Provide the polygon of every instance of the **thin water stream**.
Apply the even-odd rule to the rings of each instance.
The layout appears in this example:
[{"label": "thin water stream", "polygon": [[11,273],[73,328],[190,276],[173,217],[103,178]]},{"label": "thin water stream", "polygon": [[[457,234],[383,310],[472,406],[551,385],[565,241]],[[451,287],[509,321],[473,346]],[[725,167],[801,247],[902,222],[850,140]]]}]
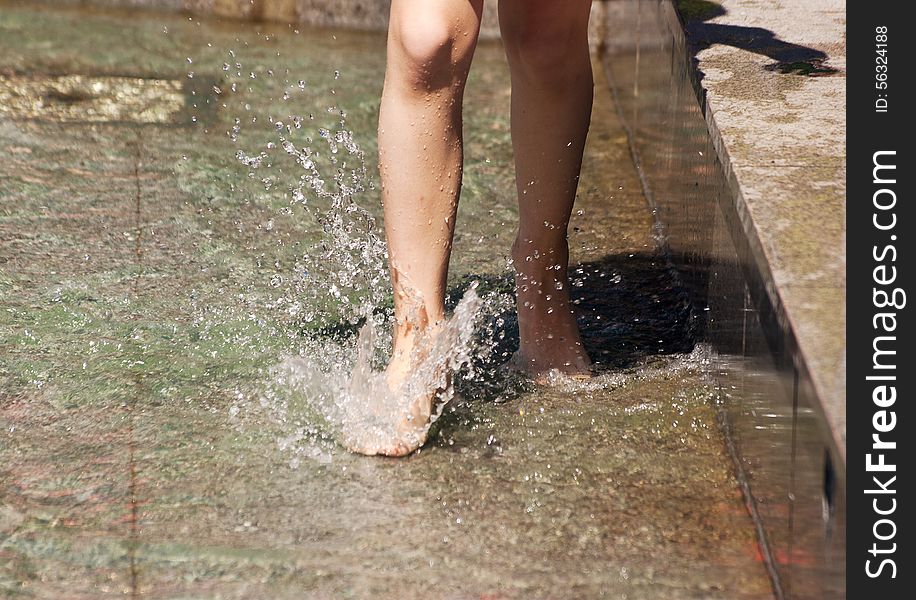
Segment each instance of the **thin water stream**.
[{"label": "thin water stream", "polygon": [[[694,345],[688,298],[654,246],[652,223],[619,123],[601,78],[571,238],[574,286],[587,348],[600,369],[590,382],[539,388],[497,369],[517,341],[507,263],[516,218],[508,123],[508,74],[499,45],[481,44],[467,90],[465,179],[450,284],[450,306],[466,311],[453,340],[455,393],[422,450],[403,461],[350,455],[339,442],[353,427],[347,377],[384,363],[390,301],[380,234],[374,132],[384,60],[382,35],[202,21],[160,14],[48,9],[5,1],[0,2],[0,97],[18,98],[0,113],[0,559],[0,591],[10,597],[63,598],[147,597],[152,598],[769,598],[772,594],[715,419],[715,392],[702,376],[703,348]],[[359,329],[368,323],[378,334],[362,341],[363,359],[358,368]],[[86,120],[73,119],[82,102],[95,108]]]}]

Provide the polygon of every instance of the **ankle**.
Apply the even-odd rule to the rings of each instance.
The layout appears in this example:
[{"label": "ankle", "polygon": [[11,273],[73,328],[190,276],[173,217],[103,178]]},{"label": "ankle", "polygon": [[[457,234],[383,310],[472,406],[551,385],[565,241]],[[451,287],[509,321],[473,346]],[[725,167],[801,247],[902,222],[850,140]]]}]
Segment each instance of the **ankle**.
[{"label": "ankle", "polygon": [[436,333],[441,327],[445,320],[444,315],[443,317],[433,320],[424,319],[419,321],[413,320],[398,320],[395,325],[392,333],[393,353],[411,352],[413,348],[425,338],[434,337]]},{"label": "ankle", "polygon": [[525,318],[521,315],[529,312],[541,318],[545,318],[549,315],[558,316],[563,312],[568,311],[570,302],[565,252],[558,261],[556,254],[542,254],[537,248],[529,252],[517,252],[513,249],[515,276],[515,284],[520,318]]}]

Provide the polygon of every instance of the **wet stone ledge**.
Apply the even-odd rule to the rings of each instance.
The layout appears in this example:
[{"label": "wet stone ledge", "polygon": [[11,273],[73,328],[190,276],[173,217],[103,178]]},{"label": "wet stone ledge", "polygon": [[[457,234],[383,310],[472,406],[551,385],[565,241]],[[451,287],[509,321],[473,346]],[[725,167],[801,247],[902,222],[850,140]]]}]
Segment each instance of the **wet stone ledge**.
[{"label": "wet stone ledge", "polygon": [[704,1],[617,0],[604,31],[631,31],[629,39],[609,45],[604,60],[646,191],[656,215],[659,238],[691,291],[699,328],[715,353],[709,369],[720,389],[720,417],[749,508],[759,528],[762,554],[779,598],[842,598],[845,594],[845,346],[844,163],[845,45],[843,3],[826,0],[775,5],[734,0]]}]

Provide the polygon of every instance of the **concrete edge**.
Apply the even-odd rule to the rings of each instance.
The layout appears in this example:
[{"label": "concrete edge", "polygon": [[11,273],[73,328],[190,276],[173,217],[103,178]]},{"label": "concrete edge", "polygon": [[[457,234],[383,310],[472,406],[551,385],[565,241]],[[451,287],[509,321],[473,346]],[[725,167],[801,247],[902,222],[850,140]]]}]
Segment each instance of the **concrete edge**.
[{"label": "concrete edge", "polygon": [[[768,298],[781,326],[784,330],[797,370],[810,378],[819,403],[820,415],[827,427],[823,432],[830,443],[830,451],[837,465],[842,465],[842,477],[845,481],[846,455],[846,415],[835,415],[824,409],[823,399],[829,392],[824,385],[824,378],[812,372],[805,351],[796,335],[797,323],[784,301],[769,261],[757,226],[754,221],[751,209],[746,199],[727,145],[716,118],[716,112],[708,100],[707,90],[703,85],[696,61],[689,60],[688,69],[699,106],[707,125],[709,135],[720,161],[728,188],[734,203],[734,207],[758,270],[763,281]],[[671,9],[665,11],[670,31],[689,47],[685,23],[675,4],[675,0],[668,0],[664,3]]]}]

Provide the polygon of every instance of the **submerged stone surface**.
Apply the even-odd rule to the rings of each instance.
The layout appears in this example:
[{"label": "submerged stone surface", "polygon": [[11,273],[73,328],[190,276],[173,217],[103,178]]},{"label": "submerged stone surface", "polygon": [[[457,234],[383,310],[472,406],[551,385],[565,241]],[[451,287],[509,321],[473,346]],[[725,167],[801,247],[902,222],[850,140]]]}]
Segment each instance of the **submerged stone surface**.
[{"label": "submerged stone surface", "polygon": [[[571,238],[574,259],[581,262],[579,294],[586,344],[601,367],[599,377],[578,387],[536,388],[508,380],[485,364],[483,381],[466,381],[424,450],[402,461],[349,455],[290,389],[278,387],[270,371],[309,337],[336,342],[356,335],[352,323],[334,321],[336,307],[320,307],[327,321],[319,327],[282,303],[298,257],[323,239],[305,213],[286,214],[288,173],[267,189],[234,155],[274,139],[250,115],[314,114],[313,135],[338,103],[366,153],[368,173],[375,173],[373,132],[383,65],[383,39],[375,35],[200,22],[164,17],[138,19],[101,12],[35,10],[3,2],[0,6],[0,73],[110,75],[209,82],[185,96],[184,118],[168,124],[0,116],[0,285],[4,302],[0,324],[0,591],[38,598],[320,598],[335,597],[548,598],[770,598],[771,588],[715,422],[714,395],[702,376],[674,279],[654,251],[651,222],[612,104],[599,95]],[[502,286],[515,217],[508,124],[508,79],[500,48],[484,44],[479,50],[467,99],[467,170],[451,284],[458,294],[475,278],[486,289]],[[222,106],[231,78],[221,68],[236,57],[250,83]],[[301,94],[283,101],[282,90],[306,80]],[[247,119],[234,142],[231,135],[235,117]],[[377,216],[377,204],[369,191],[363,206]],[[511,341],[511,314],[501,326]]]}]

